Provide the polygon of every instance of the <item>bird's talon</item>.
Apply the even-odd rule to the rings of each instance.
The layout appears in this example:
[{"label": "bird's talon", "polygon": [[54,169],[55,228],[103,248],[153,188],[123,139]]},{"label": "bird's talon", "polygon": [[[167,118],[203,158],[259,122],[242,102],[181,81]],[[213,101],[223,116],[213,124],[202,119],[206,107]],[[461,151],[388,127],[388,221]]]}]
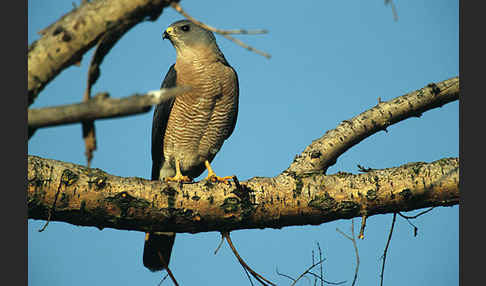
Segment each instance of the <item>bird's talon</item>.
[{"label": "bird's talon", "polygon": [[169,177],[165,178],[165,182],[191,182],[192,180],[187,176],[179,175],[177,175],[173,177]]},{"label": "bird's talon", "polygon": [[216,175],[210,175],[205,179],[207,180],[214,183],[219,182],[228,182],[229,184],[229,180],[233,179],[232,178],[231,176],[224,177],[220,177]]}]

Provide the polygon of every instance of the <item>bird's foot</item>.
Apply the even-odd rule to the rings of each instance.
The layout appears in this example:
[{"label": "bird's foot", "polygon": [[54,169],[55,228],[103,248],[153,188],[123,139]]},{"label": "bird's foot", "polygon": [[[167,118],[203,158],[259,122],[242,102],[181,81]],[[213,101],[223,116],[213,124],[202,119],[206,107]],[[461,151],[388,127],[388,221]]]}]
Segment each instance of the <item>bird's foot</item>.
[{"label": "bird's foot", "polygon": [[177,174],[173,177],[169,177],[165,178],[165,182],[171,182],[169,181],[176,182],[192,182],[192,179],[190,177],[182,175],[183,174]]},{"label": "bird's foot", "polygon": [[220,177],[218,176],[214,173],[210,174],[208,174],[208,176],[206,178],[207,181],[214,182],[227,182],[233,178],[232,176]]},{"label": "bird's foot", "polygon": [[210,182],[229,182],[233,178],[232,176],[220,177],[216,175],[211,166],[209,162],[209,161],[205,160],[205,165],[208,171],[208,175],[205,180],[209,181]]}]

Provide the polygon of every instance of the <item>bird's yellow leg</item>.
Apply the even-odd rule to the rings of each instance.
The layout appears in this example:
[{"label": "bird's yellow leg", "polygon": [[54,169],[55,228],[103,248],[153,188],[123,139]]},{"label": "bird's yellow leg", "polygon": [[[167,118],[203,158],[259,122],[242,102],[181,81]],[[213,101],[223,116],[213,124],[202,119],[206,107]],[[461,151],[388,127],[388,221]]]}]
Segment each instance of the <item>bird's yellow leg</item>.
[{"label": "bird's yellow leg", "polygon": [[232,179],[232,176],[220,177],[216,175],[211,166],[209,162],[206,159],[205,164],[205,165],[208,171],[208,175],[206,178],[206,180],[214,182],[225,182]]},{"label": "bird's yellow leg", "polygon": [[187,176],[182,175],[180,168],[180,162],[177,158],[175,163],[176,171],[176,175],[173,177],[169,177],[165,178],[166,183],[167,182],[171,181],[182,182],[189,182],[193,181]]}]

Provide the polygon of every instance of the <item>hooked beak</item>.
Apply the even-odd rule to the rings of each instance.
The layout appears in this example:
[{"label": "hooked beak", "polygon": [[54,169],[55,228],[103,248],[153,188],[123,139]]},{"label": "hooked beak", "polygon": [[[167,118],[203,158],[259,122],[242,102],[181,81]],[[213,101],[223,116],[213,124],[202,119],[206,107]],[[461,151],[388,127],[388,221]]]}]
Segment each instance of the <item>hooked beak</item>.
[{"label": "hooked beak", "polygon": [[171,34],[173,30],[173,27],[169,27],[164,31],[163,36],[162,38],[165,39],[170,39]]},{"label": "hooked beak", "polygon": [[169,38],[169,34],[165,31],[164,30],[163,37],[161,38],[166,39],[168,39]]}]

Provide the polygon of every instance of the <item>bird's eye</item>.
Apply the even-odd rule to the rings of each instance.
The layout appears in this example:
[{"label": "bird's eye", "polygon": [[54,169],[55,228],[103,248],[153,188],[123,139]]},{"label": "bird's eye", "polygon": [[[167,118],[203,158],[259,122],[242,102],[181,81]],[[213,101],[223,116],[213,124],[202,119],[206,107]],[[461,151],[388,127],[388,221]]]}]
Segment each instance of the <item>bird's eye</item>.
[{"label": "bird's eye", "polygon": [[185,25],[181,27],[181,30],[185,32],[189,31],[190,29],[189,25]]}]

